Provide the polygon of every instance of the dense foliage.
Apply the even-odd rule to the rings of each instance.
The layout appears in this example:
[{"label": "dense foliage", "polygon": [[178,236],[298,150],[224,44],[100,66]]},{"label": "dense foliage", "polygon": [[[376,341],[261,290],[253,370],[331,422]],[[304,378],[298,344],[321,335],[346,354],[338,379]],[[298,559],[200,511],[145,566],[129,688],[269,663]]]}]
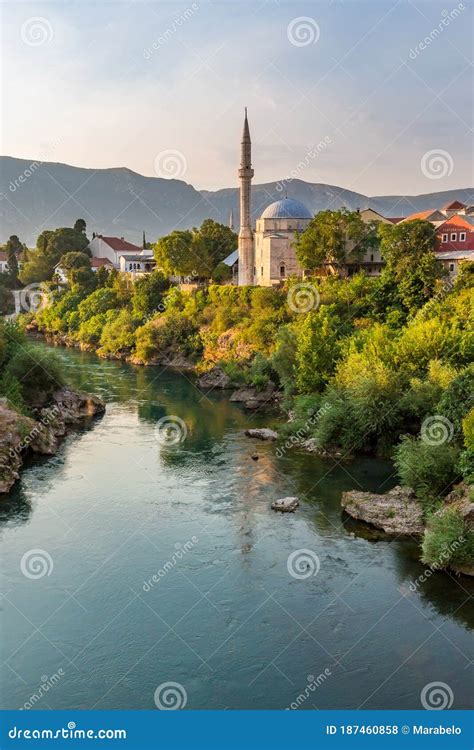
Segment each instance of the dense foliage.
[{"label": "dense foliage", "polygon": [[40,406],[47,402],[52,393],[64,384],[64,379],[61,366],[54,353],[47,353],[29,344],[24,334],[16,323],[0,319],[0,395],[8,400],[9,405],[18,410],[28,414],[32,407]]},{"label": "dense foliage", "polygon": [[[458,481],[472,482],[474,474],[474,405],[472,264],[465,263],[455,283],[446,283],[444,271],[433,253],[434,233],[430,223],[416,221],[400,225],[381,225],[376,232],[386,263],[380,277],[371,278],[361,272],[348,278],[333,276],[289,281],[285,288],[278,289],[209,284],[189,293],[170,283],[168,275],[189,273],[209,277],[211,267],[217,267],[235,239],[212,221],[191,232],[177,231],[158,242],[154,253],[162,269],[134,282],[125,274],[101,272],[87,278],[84,256],[79,248],[62,256],[69,280],[67,288],[50,287],[49,304],[35,315],[39,328],[59,340],[96,351],[103,356],[125,357],[136,363],[161,362],[186,357],[200,372],[218,365],[237,383],[247,383],[262,389],[271,379],[284,393],[283,405],[294,415],[286,430],[312,440],[319,450],[347,455],[358,453],[393,456],[401,482],[413,487],[429,518],[435,515],[443,499]],[[362,230],[357,218],[340,211],[336,217],[332,250],[325,260],[338,267],[349,237],[355,254],[375,239],[372,231]],[[315,253],[320,262],[321,226],[314,220],[306,237],[300,237],[299,252]],[[429,529],[435,547],[444,522],[448,536],[455,521],[442,515]],[[52,240],[48,235],[43,241],[48,248]],[[460,559],[466,550],[460,548],[457,552]],[[435,559],[428,550],[425,559]]]}]

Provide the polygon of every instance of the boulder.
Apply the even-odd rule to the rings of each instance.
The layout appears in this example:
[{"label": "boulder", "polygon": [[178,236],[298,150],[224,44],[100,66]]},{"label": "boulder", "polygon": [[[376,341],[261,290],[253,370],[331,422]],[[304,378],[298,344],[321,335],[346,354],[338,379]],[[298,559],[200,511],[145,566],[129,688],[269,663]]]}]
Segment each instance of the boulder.
[{"label": "boulder", "polygon": [[215,388],[224,389],[232,389],[235,385],[230,378],[221,368],[216,366],[206,372],[197,379],[197,386],[204,389],[211,389]]},{"label": "boulder", "polygon": [[23,456],[29,451],[45,455],[55,454],[58,447],[58,437],[64,435],[68,425],[75,425],[85,418],[94,416],[105,411],[105,404],[100,398],[82,393],[77,393],[67,388],[62,388],[54,393],[49,405],[33,409],[35,420],[27,417],[10,408],[6,400],[0,401],[0,493],[7,493],[19,477],[19,471],[23,462]]},{"label": "boulder", "polygon": [[280,499],[273,502],[271,506],[275,511],[284,512],[294,512],[299,505],[299,501],[297,497],[286,497]]},{"label": "boulder", "polygon": [[273,441],[277,440],[278,436],[276,432],[270,429],[266,428],[253,428],[245,430],[245,435],[262,440]]},{"label": "boulder", "polygon": [[423,510],[421,504],[416,499],[412,490],[397,486],[388,492],[380,494],[354,490],[342,493],[341,505],[349,515],[355,519],[369,523],[389,534],[402,535],[413,535],[418,536],[423,534],[424,529]]},{"label": "boulder", "polygon": [[244,407],[250,410],[257,410],[264,406],[274,405],[277,398],[275,385],[270,381],[263,390],[259,390],[255,387],[247,386],[237,389],[232,395],[230,399],[231,402],[242,403]]}]

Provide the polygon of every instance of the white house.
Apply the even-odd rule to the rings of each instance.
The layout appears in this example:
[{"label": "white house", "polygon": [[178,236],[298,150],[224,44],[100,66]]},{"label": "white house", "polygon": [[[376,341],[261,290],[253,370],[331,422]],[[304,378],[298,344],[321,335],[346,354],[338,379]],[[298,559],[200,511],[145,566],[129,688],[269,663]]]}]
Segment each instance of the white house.
[{"label": "white house", "polygon": [[119,261],[119,268],[121,272],[127,272],[133,276],[145,274],[152,272],[156,266],[156,262],[151,254],[145,255],[142,253],[134,255],[121,255]]},{"label": "white house", "polygon": [[[90,263],[90,267],[93,272],[97,272],[98,269],[102,267],[106,268],[107,271],[111,271],[114,267],[110,260],[106,258],[98,258],[92,257]],[[54,272],[60,284],[67,284],[67,278],[66,274],[64,270],[61,266],[61,261],[54,268]]]},{"label": "white house", "polygon": [[0,252],[0,273],[4,273],[8,271],[8,258],[7,253],[4,252]]},{"label": "white house", "polygon": [[151,258],[153,261],[153,251],[142,248],[127,241],[122,236],[121,238],[99,235],[94,235],[88,246],[91,252],[92,257],[101,259],[106,258],[111,262],[114,268],[121,269],[120,257],[140,256],[142,258]]}]

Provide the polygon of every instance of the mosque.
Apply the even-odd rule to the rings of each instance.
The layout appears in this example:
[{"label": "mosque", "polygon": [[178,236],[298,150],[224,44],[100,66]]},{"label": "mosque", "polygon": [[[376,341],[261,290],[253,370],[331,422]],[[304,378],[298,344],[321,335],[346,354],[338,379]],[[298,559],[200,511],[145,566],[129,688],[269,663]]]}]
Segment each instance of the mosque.
[{"label": "mosque", "polygon": [[296,233],[304,230],[312,219],[312,214],[302,202],[286,197],[269,205],[256,222],[256,228],[253,232],[251,221],[251,183],[254,172],[251,163],[251,141],[246,108],[241,147],[241,161],[239,170],[240,188],[240,229],[238,239],[238,285],[277,286],[290,276],[300,276],[304,273],[297,261],[295,251],[292,245]]}]

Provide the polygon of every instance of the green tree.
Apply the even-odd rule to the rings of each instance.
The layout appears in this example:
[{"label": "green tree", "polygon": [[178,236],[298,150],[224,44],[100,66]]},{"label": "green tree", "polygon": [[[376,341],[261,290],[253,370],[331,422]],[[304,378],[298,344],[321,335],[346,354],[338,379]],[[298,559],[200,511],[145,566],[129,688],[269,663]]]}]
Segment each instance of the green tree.
[{"label": "green tree", "polygon": [[19,255],[26,249],[19,239],[17,235],[11,235],[9,238],[5,246],[5,251],[7,255],[7,259],[10,278],[14,286],[18,281],[18,274],[19,270],[18,259]]},{"label": "green tree", "polygon": [[210,219],[204,220],[199,229],[193,228],[193,234],[198,236],[204,243],[206,248],[206,252],[211,269],[213,269],[232,252],[237,248],[238,238],[236,234],[227,226]]},{"label": "green tree", "polygon": [[361,259],[367,250],[377,244],[377,238],[374,224],[365,224],[358,212],[351,212],[343,208],[335,211],[327,210],[319,212],[311,221],[305,230],[298,235],[294,245],[299,263],[304,268],[310,270],[317,270],[325,265],[329,266],[340,276],[344,267],[349,262],[356,262]]},{"label": "green tree", "polygon": [[54,268],[64,254],[74,251],[89,254],[87,237],[82,233],[64,226],[53,231],[45,230],[38,236],[36,250],[27,252],[27,260],[21,270],[19,279],[25,284],[44,281],[51,279],[54,272]]},{"label": "green tree", "polygon": [[193,238],[193,233],[189,230],[176,230],[168,235],[159,239],[156,244],[154,250],[154,254],[158,267],[167,275],[186,275],[192,272],[193,268],[192,248]]},{"label": "green tree", "polygon": [[86,232],[86,224],[85,220],[80,218],[81,219],[77,219],[73,227],[76,232],[79,232],[85,234]]},{"label": "green tree", "polygon": [[144,276],[136,281],[134,285],[132,299],[132,309],[135,316],[143,321],[154,313],[159,312],[163,309],[163,294],[169,287],[169,282],[162,273],[157,270],[152,273]]},{"label": "green tree", "polygon": [[308,393],[320,390],[333,374],[338,351],[338,319],[331,315],[331,311],[324,305],[317,311],[313,311],[307,314],[298,328],[297,337],[296,362],[297,373],[296,382],[299,392]]},{"label": "green tree", "polygon": [[392,282],[396,284],[396,292],[404,309],[411,315],[423,306],[435,293],[439,280],[446,274],[435,255],[436,238],[435,227],[429,222],[420,220],[399,223],[396,225],[380,224],[378,230],[380,241],[380,249],[385,262],[385,266],[382,272],[382,281],[388,285]]}]

